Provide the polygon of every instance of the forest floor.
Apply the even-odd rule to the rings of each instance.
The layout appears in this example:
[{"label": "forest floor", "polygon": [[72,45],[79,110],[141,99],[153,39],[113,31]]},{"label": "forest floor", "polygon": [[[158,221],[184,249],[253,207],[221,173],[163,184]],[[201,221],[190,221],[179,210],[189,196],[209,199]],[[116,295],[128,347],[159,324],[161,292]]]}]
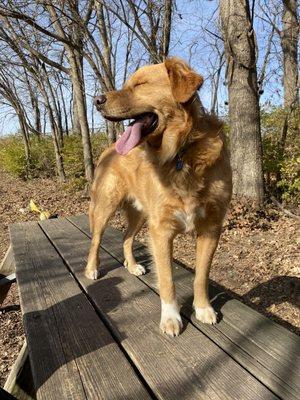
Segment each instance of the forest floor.
[{"label": "forest floor", "polygon": [[[226,218],[219,246],[214,259],[210,277],[233,296],[295,333],[300,334],[300,313],[299,309],[300,285],[300,245],[299,220],[288,217],[274,207],[269,206],[266,210],[252,211],[241,203],[232,205]],[[10,223],[38,219],[38,215],[30,212],[27,207],[32,198],[40,208],[61,217],[88,212],[88,199],[84,198],[81,193],[72,193],[52,179],[37,179],[25,182],[0,171],[0,260],[2,259],[9,245],[8,227]],[[6,299],[0,308],[0,387],[3,385],[22,345],[24,336],[17,286],[13,284]],[[174,257],[192,269],[195,259],[195,237],[188,235],[179,235],[174,244]],[[123,217],[118,213],[110,223],[118,229],[124,230],[126,225]],[[147,227],[143,227],[137,238],[140,242],[147,243]]]}]

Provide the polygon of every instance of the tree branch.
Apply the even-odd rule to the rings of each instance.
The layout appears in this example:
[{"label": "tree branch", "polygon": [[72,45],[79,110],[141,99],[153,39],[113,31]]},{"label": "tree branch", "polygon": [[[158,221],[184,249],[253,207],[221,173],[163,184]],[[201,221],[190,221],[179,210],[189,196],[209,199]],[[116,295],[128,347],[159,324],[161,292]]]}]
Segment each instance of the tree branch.
[{"label": "tree branch", "polygon": [[32,18],[25,14],[17,12],[18,11],[7,11],[0,7],[0,14],[4,17],[12,18],[25,21],[25,22],[33,27],[46,35],[51,37],[59,41],[69,45],[69,46],[76,47],[70,40],[60,36],[52,32],[51,32],[37,24]]}]

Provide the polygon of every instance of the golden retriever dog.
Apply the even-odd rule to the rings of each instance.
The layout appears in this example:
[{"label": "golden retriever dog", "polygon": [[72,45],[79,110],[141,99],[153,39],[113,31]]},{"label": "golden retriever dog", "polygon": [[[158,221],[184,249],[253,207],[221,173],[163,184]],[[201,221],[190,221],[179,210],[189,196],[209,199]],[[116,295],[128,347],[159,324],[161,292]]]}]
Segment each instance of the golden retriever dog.
[{"label": "golden retriever dog", "polygon": [[210,303],[208,295],[208,278],[212,259],[218,243],[224,216],[231,197],[231,169],[222,128],[222,123],[215,118],[204,113],[197,92],[203,82],[203,78],[189,67],[185,62],[177,58],[171,58],[160,64],[145,66],[136,71],[124,85],[121,90],[111,91],[95,98],[96,107],[107,120],[114,121],[132,120],[116,143],[103,152],[97,165],[91,192],[91,200],[89,213],[92,241],[85,273],[88,278],[97,280],[99,268],[99,248],[102,235],[108,221],[119,205],[125,210],[128,220],[128,227],[124,240],[124,264],[131,274],[140,275],[145,273],[145,268],[136,262],[132,249],[135,236],[146,219],[149,227],[150,245],[157,272],[161,304],[161,330],[171,336],[177,336],[180,332],[182,325],[172,277],[172,253],[173,239],[178,233],[196,231],[197,240],[194,288],[194,306],[197,319],[205,323],[212,324],[216,323],[216,314]]}]

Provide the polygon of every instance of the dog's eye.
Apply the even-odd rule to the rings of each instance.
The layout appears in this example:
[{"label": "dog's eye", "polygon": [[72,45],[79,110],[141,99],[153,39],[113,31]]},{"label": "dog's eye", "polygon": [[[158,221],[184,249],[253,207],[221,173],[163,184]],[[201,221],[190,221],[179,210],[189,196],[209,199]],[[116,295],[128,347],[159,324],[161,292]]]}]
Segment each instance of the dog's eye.
[{"label": "dog's eye", "polygon": [[140,86],[145,84],[148,82],[144,81],[146,82],[140,82],[136,83],[134,87]]}]

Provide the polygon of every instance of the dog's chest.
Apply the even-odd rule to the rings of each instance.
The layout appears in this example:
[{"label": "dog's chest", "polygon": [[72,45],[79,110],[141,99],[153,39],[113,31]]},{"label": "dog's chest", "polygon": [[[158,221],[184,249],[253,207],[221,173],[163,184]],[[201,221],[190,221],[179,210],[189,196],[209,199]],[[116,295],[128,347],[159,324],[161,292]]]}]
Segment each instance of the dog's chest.
[{"label": "dog's chest", "polygon": [[174,213],[176,220],[179,224],[183,232],[190,232],[194,230],[195,228],[195,224],[197,220],[205,218],[205,209],[197,204],[191,201],[185,201],[183,207],[175,210]]}]

